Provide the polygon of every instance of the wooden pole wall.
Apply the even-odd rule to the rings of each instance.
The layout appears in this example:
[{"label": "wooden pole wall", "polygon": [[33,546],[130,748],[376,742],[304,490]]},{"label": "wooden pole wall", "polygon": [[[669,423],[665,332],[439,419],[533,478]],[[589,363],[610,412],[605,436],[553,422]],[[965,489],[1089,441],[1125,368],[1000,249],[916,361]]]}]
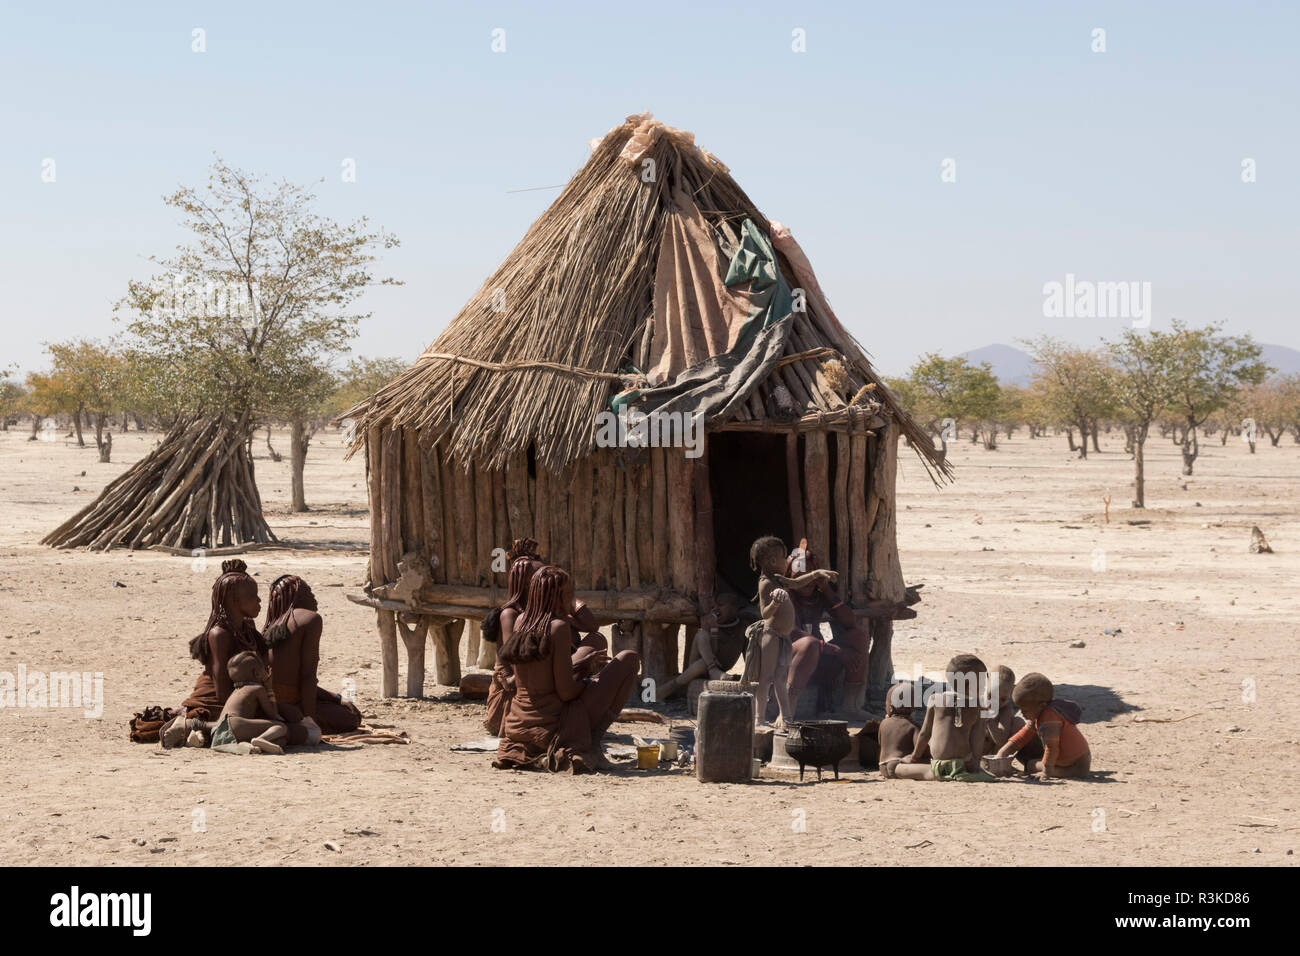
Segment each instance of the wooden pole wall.
[{"label": "wooden pole wall", "polygon": [[827,433],[823,431],[811,431],[804,435],[805,452],[804,463],[804,510],[807,536],[810,547],[825,568],[833,558],[830,552],[830,489]]}]

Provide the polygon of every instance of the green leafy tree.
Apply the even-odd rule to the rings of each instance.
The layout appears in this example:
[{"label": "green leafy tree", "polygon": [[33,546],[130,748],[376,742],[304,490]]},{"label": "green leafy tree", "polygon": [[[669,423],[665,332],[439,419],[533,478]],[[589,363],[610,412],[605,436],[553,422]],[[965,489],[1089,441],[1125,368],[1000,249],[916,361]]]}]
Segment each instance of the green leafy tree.
[{"label": "green leafy tree", "polygon": [[1052,420],[1070,430],[1071,450],[1075,450],[1072,433],[1076,427],[1081,435],[1077,450],[1080,458],[1086,458],[1089,437],[1097,449],[1096,433],[1099,423],[1112,414],[1111,400],[1112,390],[1109,380],[1111,371],[1106,352],[1070,346],[1048,335],[1025,343],[1034,359],[1035,371],[1031,388]]},{"label": "green leafy tree", "polygon": [[1131,504],[1135,508],[1145,508],[1144,448],[1152,425],[1172,404],[1174,396],[1170,375],[1175,347],[1170,335],[1157,331],[1143,331],[1127,329],[1117,341],[1107,345],[1115,370],[1110,379],[1112,402],[1120,419],[1125,425],[1135,465],[1135,493]]},{"label": "green leafy tree", "polygon": [[1193,330],[1175,319],[1168,334],[1170,349],[1167,372],[1172,394],[1170,409],[1182,422],[1182,439],[1183,475],[1192,475],[1195,461],[1199,454],[1198,430],[1212,414],[1229,406],[1242,387],[1260,384],[1272,370],[1262,360],[1262,348],[1249,336],[1230,336],[1221,334],[1219,324]]}]

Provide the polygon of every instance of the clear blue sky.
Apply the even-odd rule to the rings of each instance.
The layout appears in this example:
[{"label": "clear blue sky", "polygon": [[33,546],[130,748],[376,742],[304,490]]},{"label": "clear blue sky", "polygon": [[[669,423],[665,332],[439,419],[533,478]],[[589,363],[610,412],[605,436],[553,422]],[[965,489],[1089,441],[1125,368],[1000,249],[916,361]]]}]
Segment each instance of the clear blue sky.
[{"label": "clear blue sky", "polygon": [[[214,153],[253,172],[318,185],[321,211],[343,219],[365,214],[404,242],[384,263],[406,286],[368,294],[369,320],[355,346],[362,354],[413,357],[432,340],[558,192],[508,190],[564,183],[587,157],[586,141],[642,109],[687,130],[728,165],[761,210],[795,230],[839,314],[888,372],[900,371],[923,351],[955,352],[1048,332],[1084,343],[1117,330],[1114,321],[1043,318],[1043,283],[1065,277],[1152,282],[1157,328],[1176,316],[1299,348],[1300,267],[1300,5],[1293,3],[740,3],[684,2],[563,4],[311,3],[11,3],[0,14],[0,274],[5,292],[0,366],[41,367],[43,341],[113,332],[110,308],[130,278],[149,275],[145,254],[170,252],[183,235],[160,196],[180,184],[201,184]],[[1241,183],[1241,161],[1256,160],[1258,182]],[[940,163],[957,162],[957,183],[940,182]],[[357,162],[357,183],[340,182],[341,162]],[[807,53],[791,52],[793,29],[806,30]],[[493,54],[491,30],[506,30],[506,53]],[[206,53],[190,52],[195,27],[206,30]],[[1106,53],[1090,51],[1096,27],[1106,30]],[[57,182],[40,180],[45,158],[56,160]]]}]

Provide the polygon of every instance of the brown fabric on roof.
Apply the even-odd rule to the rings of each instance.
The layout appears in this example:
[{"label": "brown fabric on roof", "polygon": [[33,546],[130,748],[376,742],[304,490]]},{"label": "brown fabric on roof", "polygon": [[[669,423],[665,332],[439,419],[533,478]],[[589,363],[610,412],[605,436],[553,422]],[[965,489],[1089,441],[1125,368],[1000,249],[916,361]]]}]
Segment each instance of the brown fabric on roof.
[{"label": "brown fabric on roof", "polygon": [[672,381],[680,372],[732,348],[748,316],[748,301],[723,285],[725,269],[711,228],[694,202],[679,186],[673,190],[656,268],[654,296],[653,332],[649,367],[645,370],[652,384],[661,385]]}]

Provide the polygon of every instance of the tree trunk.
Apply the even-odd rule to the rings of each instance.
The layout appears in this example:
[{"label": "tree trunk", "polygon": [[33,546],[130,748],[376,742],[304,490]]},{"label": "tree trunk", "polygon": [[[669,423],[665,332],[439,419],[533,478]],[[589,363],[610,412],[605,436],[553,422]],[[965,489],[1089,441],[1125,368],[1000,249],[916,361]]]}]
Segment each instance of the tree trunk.
[{"label": "tree trunk", "polygon": [[1077,423],[1080,433],[1080,439],[1078,443],[1078,455],[1081,460],[1087,458],[1088,451],[1087,447],[1088,439],[1088,426],[1086,420],[1082,419]]},{"label": "tree trunk", "polygon": [[291,511],[297,513],[309,511],[305,499],[303,480],[305,462],[312,434],[303,420],[295,419],[291,426],[291,492],[292,496]]},{"label": "tree trunk", "polygon": [[[38,434],[41,418],[38,414],[33,413],[31,433],[28,440],[31,441],[36,441],[38,437]],[[1300,441],[1300,437],[1296,440]]]},{"label": "tree trunk", "polygon": [[1133,439],[1133,451],[1135,466],[1135,496],[1132,502],[1132,508],[1145,508],[1144,479],[1144,446],[1146,438],[1146,428],[1141,428]]},{"label": "tree trunk", "polygon": [[1184,439],[1182,443],[1182,454],[1183,462],[1182,475],[1187,476],[1192,476],[1195,461],[1199,453],[1199,446],[1195,427],[1190,424],[1184,433]]},{"label": "tree trunk", "polygon": [[96,414],[95,419],[95,439],[97,449],[103,450],[104,438],[105,414],[101,412]]},{"label": "tree trunk", "polygon": [[99,462],[108,464],[111,460],[112,442],[112,437],[111,432],[106,434],[98,446],[99,454]]},{"label": "tree trunk", "polygon": [[1098,440],[1098,426],[1096,422],[1093,422],[1091,429],[1091,436],[1093,451],[1100,454],[1100,450]]},{"label": "tree trunk", "polygon": [[1075,443],[1073,433],[1073,427],[1066,427],[1066,433],[1070,451],[1074,452],[1078,450]]},{"label": "tree trunk", "polygon": [[266,445],[271,458],[273,462],[278,462],[282,461],[282,455],[275,450],[271,443],[271,426],[267,423],[266,430]]},{"label": "tree trunk", "polygon": [[74,426],[78,447],[85,447],[83,432],[81,413],[84,406],[79,406],[73,416]]}]

